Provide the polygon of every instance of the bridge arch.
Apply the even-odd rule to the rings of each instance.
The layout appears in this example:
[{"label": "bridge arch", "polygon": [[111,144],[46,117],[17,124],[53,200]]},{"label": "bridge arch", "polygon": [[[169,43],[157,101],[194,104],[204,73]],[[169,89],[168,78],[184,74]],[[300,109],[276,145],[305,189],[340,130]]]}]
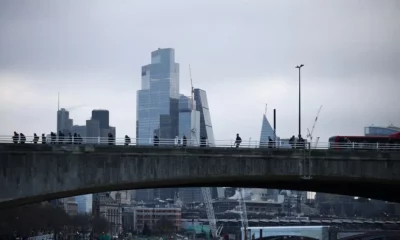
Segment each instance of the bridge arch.
[{"label": "bridge arch", "polygon": [[[394,190],[400,182],[398,171],[400,167],[400,152],[348,152],[319,150],[310,152],[306,159],[303,151],[261,149],[201,148],[161,148],[130,146],[65,146],[0,144],[0,200],[0,208],[16,206],[51,199],[96,192],[131,189],[166,187],[205,186],[231,186],[271,188],[314,191],[375,198],[391,201],[399,201],[399,197]],[[305,179],[304,176],[312,178]]]}]

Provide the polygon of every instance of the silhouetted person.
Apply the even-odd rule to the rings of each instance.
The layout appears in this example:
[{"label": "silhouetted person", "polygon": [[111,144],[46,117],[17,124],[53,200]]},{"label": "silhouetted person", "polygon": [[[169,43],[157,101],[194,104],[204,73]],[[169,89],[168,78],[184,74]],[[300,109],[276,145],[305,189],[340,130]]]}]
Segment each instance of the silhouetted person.
[{"label": "silhouetted person", "polygon": [[50,134],[50,144],[55,144],[56,140],[56,134],[52,132]]},{"label": "silhouetted person", "polygon": [[273,144],[273,140],[270,138],[272,137],[268,137],[268,148],[272,148]]},{"label": "silhouetted person", "polygon": [[130,145],[131,141],[130,137],[127,135],[125,135],[125,144],[126,146]]},{"label": "silhouetted person", "polygon": [[42,135],[42,144],[46,144],[46,137],[44,133]]},{"label": "silhouetted person", "polygon": [[73,140],[72,138],[72,134],[70,133],[68,133],[68,144],[72,144]]},{"label": "silhouetted person", "polygon": [[183,142],[183,147],[186,147],[187,145],[187,139],[185,135],[183,137],[182,144]]},{"label": "silhouetted person", "polygon": [[78,144],[82,144],[83,140],[81,136],[80,135],[79,133],[77,137],[78,139]]},{"label": "silhouetted person", "polygon": [[293,135],[289,140],[289,144],[290,144],[292,148],[294,148],[295,140],[295,136]]},{"label": "silhouetted person", "polygon": [[19,134],[18,133],[14,131],[14,134],[12,138],[13,139],[13,143],[16,144],[18,143],[19,139]]},{"label": "silhouetted person", "polygon": [[206,147],[206,137],[204,136],[202,136],[200,140],[200,147]]},{"label": "silhouetted person", "polygon": [[74,133],[73,136],[73,144],[78,144],[78,140],[77,133]]},{"label": "silhouetted person", "polygon": [[301,149],[305,147],[305,140],[301,137],[303,136],[299,136],[297,147],[297,148]]},{"label": "silhouetted person", "polygon": [[114,134],[110,133],[108,135],[108,145],[113,145],[113,135]]},{"label": "silhouetted person", "polygon": [[64,139],[64,135],[60,130],[58,133],[58,144],[62,144]]},{"label": "silhouetted person", "polygon": [[39,138],[35,132],[34,134],[33,143],[36,144],[37,144],[37,143],[39,139]]},{"label": "silhouetted person", "polygon": [[25,135],[22,133],[20,133],[20,143],[23,144],[25,143],[26,139]]},{"label": "silhouetted person", "polygon": [[157,135],[155,135],[153,140],[154,146],[159,146],[159,139]]},{"label": "silhouetted person", "polygon": [[241,137],[240,137],[238,133],[236,136],[235,144],[237,149],[239,147],[242,141]]}]

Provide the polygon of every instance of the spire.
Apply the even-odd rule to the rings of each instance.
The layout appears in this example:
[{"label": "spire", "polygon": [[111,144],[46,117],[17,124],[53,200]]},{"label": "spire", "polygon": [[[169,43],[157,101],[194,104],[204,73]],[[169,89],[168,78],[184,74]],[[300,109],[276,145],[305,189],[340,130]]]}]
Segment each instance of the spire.
[{"label": "spire", "polygon": [[264,115],[266,116],[267,112],[267,102],[265,105],[265,111]]}]

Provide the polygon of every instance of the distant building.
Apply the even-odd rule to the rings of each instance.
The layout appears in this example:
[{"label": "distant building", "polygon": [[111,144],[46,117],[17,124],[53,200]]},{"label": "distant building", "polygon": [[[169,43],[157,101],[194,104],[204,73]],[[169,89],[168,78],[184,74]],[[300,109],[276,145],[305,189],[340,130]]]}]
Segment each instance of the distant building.
[{"label": "distant building", "polygon": [[261,132],[260,137],[260,147],[263,146],[268,146],[269,138],[271,138],[274,142],[275,136],[275,134],[273,129],[266,116],[266,114],[263,115],[263,116]]},{"label": "distant building", "polygon": [[179,134],[178,124],[179,112],[178,108],[179,100],[179,64],[175,62],[175,51],[171,48],[167,48],[163,49],[159,49],[151,53],[151,63],[142,67],[141,76],[142,76],[141,85],[141,89],[137,93],[137,129],[136,136],[139,144],[151,144],[155,134],[161,139],[173,139]]},{"label": "distant building", "polygon": [[130,205],[131,203],[131,199],[132,191],[134,190],[125,190],[121,191],[114,191],[110,192],[110,196],[114,199],[117,199],[118,194],[119,195],[120,201],[121,204],[126,205]]},{"label": "distant building", "polygon": [[154,197],[163,200],[174,200],[178,194],[179,190],[179,188],[156,188],[158,189],[154,189]]},{"label": "distant building", "polygon": [[115,138],[116,134],[116,128],[111,126],[109,126],[109,111],[107,110],[92,110],[92,115],[90,120],[86,120],[86,136],[89,142],[94,143],[99,143],[97,142],[101,141],[101,143],[106,144],[108,143],[108,133],[112,133]]},{"label": "distant building", "polygon": [[376,126],[372,125],[364,128],[364,132],[365,136],[388,136],[400,132],[400,128],[392,125],[390,125],[386,127],[380,126]]},{"label": "distant building", "polygon": [[163,219],[172,222],[175,232],[179,232],[181,228],[181,208],[142,208],[138,207],[133,209],[133,229],[138,232],[143,230],[145,222],[151,230],[156,230],[157,226],[157,222]]},{"label": "distant building", "polygon": [[92,194],[89,194],[85,195],[75,196],[78,207],[78,212],[79,214],[90,213],[91,215],[92,211],[92,206],[93,196]]},{"label": "distant building", "polygon": [[179,188],[179,197],[183,204],[187,204],[195,202],[203,202],[203,198],[202,191],[200,187],[188,187],[184,188]]},{"label": "distant building", "polygon": [[86,138],[87,131],[86,129],[86,125],[73,125],[71,129],[71,133],[74,134],[74,133],[79,134],[82,138]]},{"label": "distant building", "polygon": [[100,136],[100,124],[98,120],[90,119],[92,120],[86,120],[86,143],[98,143],[98,139]]},{"label": "distant building", "polygon": [[93,194],[93,215],[96,217],[101,217],[105,218],[108,222],[110,227],[109,234],[113,236],[120,234],[122,231],[122,212],[123,206],[121,202],[120,194],[115,194],[113,198],[109,192]]},{"label": "distant building", "polygon": [[71,132],[71,129],[73,125],[73,120],[69,118],[69,110],[68,112],[65,108],[61,108],[61,109],[57,111],[57,133],[60,131],[64,133],[65,134],[67,134]]},{"label": "distant building", "polygon": [[78,205],[75,199],[75,197],[70,197],[68,198],[64,198],[64,209],[66,212],[68,214],[72,216],[77,215],[78,213]]},{"label": "distant building", "polygon": [[100,129],[108,129],[109,127],[109,111],[107,110],[97,109],[99,110],[92,110],[92,114],[91,118],[92,120],[96,120],[100,123],[99,124]]},{"label": "distant building", "polygon": [[139,190],[134,190],[134,200],[137,202],[153,202],[154,198],[154,189],[137,189]]},{"label": "distant building", "polygon": [[179,133],[178,138],[182,139],[184,135],[187,139],[187,145],[199,145],[200,141],[200,111],[193,110],[192,105],[196,104],[194,100],[192,101],[191,97],[186,97],[188,96],[181,95],[179,99]]},{"label": "distant building", "polygon": [[196,111],[200,112],[200,137],[205,137],[208,141],[209,145],[213,146],[215,143],[214,135],[213,130],[211,119],[210,111],[208,103],[206,91],[198,88],[194,89],[194,99],[196,106]]}]

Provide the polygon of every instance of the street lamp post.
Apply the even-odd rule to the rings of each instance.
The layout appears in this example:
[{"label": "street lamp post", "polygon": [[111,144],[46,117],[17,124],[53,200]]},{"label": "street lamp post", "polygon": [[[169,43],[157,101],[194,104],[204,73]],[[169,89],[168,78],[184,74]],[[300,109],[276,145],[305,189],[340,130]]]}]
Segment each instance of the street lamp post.
[{"label": "street lamp post", "polygon": [[298,68],[299,70],[299,120],[298,118],[299,123],[297,124],[299,124],[298,129],[299,127],[298,137],[300,140],[301,136],[301,68],[305,65],[303,64],[297,66],[294,68]]}]

